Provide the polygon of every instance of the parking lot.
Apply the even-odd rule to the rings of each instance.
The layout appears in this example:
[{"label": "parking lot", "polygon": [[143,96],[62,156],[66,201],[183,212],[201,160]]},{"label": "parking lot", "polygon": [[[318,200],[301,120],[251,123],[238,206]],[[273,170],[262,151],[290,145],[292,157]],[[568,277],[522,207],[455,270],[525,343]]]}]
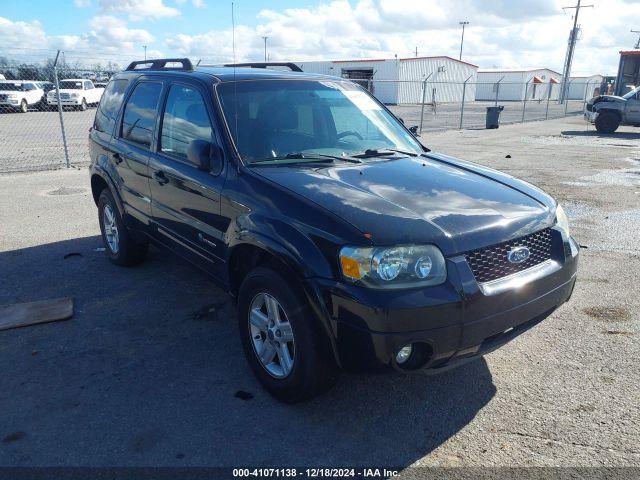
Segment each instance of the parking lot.
[{"label": "parking lot", "polygon": [[[436,150],[494,167],[542,187],[565,205],[582,250],[578,282],[571,301],[535,328],[487,357],[440,375],[343,374],[334,390],[312,401],[292,406],[279,404],[260,388],[243,358],[232,302],[203,274],[173,257],[153,249],[147,263],[124,270],[109,263],[103,251],[86,168],[0,176],[0,304],[73,296],[76,314],[68,321],[0,332],[0,464],[4,466],[240,466],[396,466],[631,466],[640,463],[640,341],[640,299],[637,294],[640,269],[640,129],[622,128],[614,135],[599,135],[577,116],[562,119],[504,126],[497,130],[472,130],[425,133],[421,141]],[[24,142],[11,123],[33,115],[57,122],[57,113],[0,115],[1,135],[9,134],[9,146]],[[34,131],[30,142],[51,142],[51,155],[59,155],[59,139],[48,138],[44,129]],[[79,127],[88,129],[94,110],[66,115]],[[13,160],[11,146],[0,151],[0,169]],[[31,163],[31,144],[21,146],[20,162]],[[240,390],[253,396],[248,401],[235,397]]]}]

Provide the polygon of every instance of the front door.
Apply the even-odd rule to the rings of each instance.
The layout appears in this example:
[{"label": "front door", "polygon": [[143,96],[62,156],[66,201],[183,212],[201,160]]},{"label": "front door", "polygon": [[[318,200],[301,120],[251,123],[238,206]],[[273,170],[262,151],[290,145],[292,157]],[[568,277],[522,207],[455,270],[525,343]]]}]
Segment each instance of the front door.
[{"label": "front door", "polygon": [[187,153],[190,142],[198,139],[219,144],[218,135],[211,119],[215,118],[205,99],[211,99],[208,92],[195,83],[173,83],[168,90],[161,118],[156,152],[151,155],[150,163],[152,214],[155,225],[155,234],[160,241],[171,245],[197,264],[202,265],[216,274],[221,274],[224,263],[224,234],[228,222],[223,222],[220,213],[220,195],[226,176],[224,162],[208,171],[201,170],[188,160]]},{"label": "front door", "polygon": [[628,99],[626,103],[626,122],[631,124],[640,125],[640,92],[637,92],[634,96]]}]

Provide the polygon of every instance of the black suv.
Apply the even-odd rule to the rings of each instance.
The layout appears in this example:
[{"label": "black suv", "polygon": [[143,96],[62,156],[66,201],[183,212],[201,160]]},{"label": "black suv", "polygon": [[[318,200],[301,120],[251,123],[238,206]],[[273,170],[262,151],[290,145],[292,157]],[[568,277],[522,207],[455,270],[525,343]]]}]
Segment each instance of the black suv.
[{"label": "black suv", "polygon": [[131,266],[144,260],[149,242],[168,248],[212,275],[237,301],[240,335],[248,363],[263,386],[280,401],[293,402],[314,396],[331,385],[339,368],[359,369],[384,364],[403,372],[422,368],[437,372],[492,351],[543,320],[571,297],[577,272],[578,246],[570,235],[566,215],[554,199],[538,188],[497,171],[430,151],[384,106],[361,87],[341,78],[303,73],[295,64],[286,65],[293,71],[268,69],[265,64],[194,68],[188,59],[166,59],[135,62],[110,80],[98,108],[90,135],[91,183],[106,251],[115,264]]}]

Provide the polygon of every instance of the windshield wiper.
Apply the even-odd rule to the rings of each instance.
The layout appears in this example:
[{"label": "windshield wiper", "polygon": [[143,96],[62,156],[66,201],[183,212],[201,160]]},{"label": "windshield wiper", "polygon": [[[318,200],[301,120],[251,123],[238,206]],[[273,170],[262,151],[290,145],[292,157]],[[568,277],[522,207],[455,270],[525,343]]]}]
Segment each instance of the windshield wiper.
[{"label": "windshield wiper", "polygon": [[[293,152],[295,153],[289,153],[283,156],[275,157],[268,159],[250,162],[251,165],[264,164],[293,163],[332,163],[337,160],[353,163],[361,163],[361,161],[353,158],[314,153]],[[282,162],[288,160],[294,160],[297,162]]]},{"label": "windshield wiper", "polygon": [[390,156],[399,153],[404,155],[414,157],[419,155],[413,152],[409,152],[397,149],[390,149],[367,149],[362,153],[350,155],[354,158],[362,158],[379,157]]}]

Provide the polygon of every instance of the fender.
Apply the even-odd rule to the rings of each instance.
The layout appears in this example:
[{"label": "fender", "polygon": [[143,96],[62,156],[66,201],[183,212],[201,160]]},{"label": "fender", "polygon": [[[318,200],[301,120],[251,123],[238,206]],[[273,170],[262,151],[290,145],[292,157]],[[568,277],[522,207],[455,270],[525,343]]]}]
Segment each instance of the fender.
[{"label": "fender", "polygon": [[[332,278],[332,270],[325,256],[310,238],[289,224],[273,219],[262,218],[259,223],[251,222],[255,229],[249,230],[240,230],[230,239],[227,257],[227,264],[231,269],[231,259],[236,248],[245,245],[250,245],[261,249],[283,262],[297,276],[296,280],[301,287],[304,295],[329,343],[331,351],[338,366],[341,366],[334,330],[331,323],[329,313],[320,293],[312,281],[312,277],[319,277]],[[234,287],[231,283],[231,276],[228,272],[230,290],[234,291]],[[272,236],[261,232],[271,232]],[[277,225],[277,230],[273,229]]]},{"label": "fender", "polygon": [[96,162],[91,169],[91,178],[95,175],[99,176],[103,180],[104,180],[116,202],[117,207],[121,218],[126,218],[123,202],[118,189],[111,176],[103,165],[106,163],[108,169],[108,159],[103,155],[99,155]]},{"label": "fender", "polygon": [[266,216],[258,212],[238,217],[227,229],[228,261],[235,246],[239,244],[252,244],[274,253],[275,255],[287,260],[288,266],[297,272],[303,278],[319,277],[334,278],[334,272],[327,257],[326,252],[321,251],[317,244],[310,238],[309,234],[314,234],[326,236],[325,232],[315,232],[307,225],[297,225],[290,220],[286,221],[283,219]]}]

